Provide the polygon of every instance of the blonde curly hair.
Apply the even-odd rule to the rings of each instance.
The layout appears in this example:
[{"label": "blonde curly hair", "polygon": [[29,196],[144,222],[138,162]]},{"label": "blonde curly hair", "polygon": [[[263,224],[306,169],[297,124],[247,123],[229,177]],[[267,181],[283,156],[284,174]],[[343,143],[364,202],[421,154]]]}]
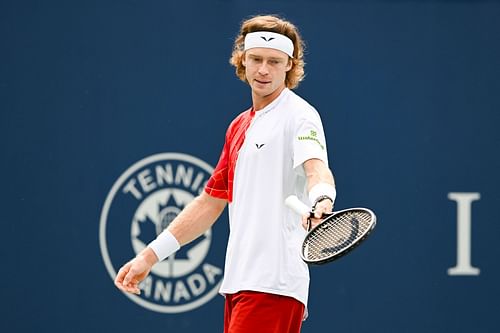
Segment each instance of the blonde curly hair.
[{"label": "blonde curly hair", "polygon": [[245,68],[242,63],[245,54],[244,49],[244,41],[246,34],[259,31],[268,31],[278,33],[286,36],[292,40],[294,47],[293,58],[290,58],[292,65],[291,69],[286,73],[285,83],[286,87],[292,89],[296,88],[303,79],[305,75],[304,68],[305,64],[304,59],[304,43],[298,31],[297,27],[290,22],[274,15],[258,15],[245,20],[241,25],[239,34],[235,40],[231,57],[229,61],[235,68],[236,74],[240,80],[248,83],[245,73]]}]

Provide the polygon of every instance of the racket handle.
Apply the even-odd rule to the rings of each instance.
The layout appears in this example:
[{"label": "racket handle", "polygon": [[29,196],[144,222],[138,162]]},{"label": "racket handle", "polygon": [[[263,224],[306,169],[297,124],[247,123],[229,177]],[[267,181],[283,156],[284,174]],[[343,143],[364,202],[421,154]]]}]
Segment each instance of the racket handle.
[{"label": "racket handle", "polygon": [[289,207],[291,209],[296,213],[301,216],[306,214],[310,214],[310,208],[301,201],[299,200],[297,196],[293,195],[290,196],[285,199],[285,205]]}]

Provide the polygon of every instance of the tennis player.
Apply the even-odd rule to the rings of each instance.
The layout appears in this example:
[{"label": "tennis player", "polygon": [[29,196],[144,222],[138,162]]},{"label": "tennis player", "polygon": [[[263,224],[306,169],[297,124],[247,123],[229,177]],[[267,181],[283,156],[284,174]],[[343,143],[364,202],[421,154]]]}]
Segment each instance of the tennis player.
[{"label": "tennis player", "polygon": [[302,321],[306,316],[309,282],[308,266],[300,259],[300,247],[305,234],[306,217],[298,218],[284,203],[286,197],[293,194],[309,204],[316,214],[311,223],[318,223],[321,215],[332,211],[336,194],[333,175],[329,168],[325,137],[319,113],[312,106],[292,91],[304,77],[303,42],[296,27],[292,23],[276,16],[255,16],[243,22],[235,42],[230,62],[236,69],[237,76],[251,87],[252,106],[233,120],[227,131],[224,146],[217,165],[202,194],[195,198],[149,246],[120,269],[115,280],[115,285],[125,292],[140,293],[138,285],[149,273],[153,265],[171,255],[183,245],[203,234],[218,218],[228,202],[230,231],[227,247],[224,278],[220,291],[225,297],[224,333],[300,333]]}]

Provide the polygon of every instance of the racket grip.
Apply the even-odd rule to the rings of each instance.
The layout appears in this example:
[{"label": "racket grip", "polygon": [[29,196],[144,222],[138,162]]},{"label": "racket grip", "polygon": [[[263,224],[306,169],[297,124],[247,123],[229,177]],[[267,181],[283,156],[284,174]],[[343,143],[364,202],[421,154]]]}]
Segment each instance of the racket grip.
[{"label": "racket grip", "polygon": [[289,207],[291,209],[296,213],[301,216],[306,214],[310,214],[310,208],[301,201],[299,200],[297,196],[293,195],[290,196],[285,199],[285,205]]}]

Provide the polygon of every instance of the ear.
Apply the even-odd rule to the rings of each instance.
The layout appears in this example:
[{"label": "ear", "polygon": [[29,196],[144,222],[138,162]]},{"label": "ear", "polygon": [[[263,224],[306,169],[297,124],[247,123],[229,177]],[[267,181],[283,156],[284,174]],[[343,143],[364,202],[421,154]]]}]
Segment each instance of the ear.
[{"label": "ear", "polygon": [[291,58],[289,58],[288,61],[286,68],[286,72],[288,72],[293,67],[293,63]]},{"label": "ear", "polygon": [[246,67],[246,53],[245,51],[242,55],[241,59],[241,63],[243,67]]}]

